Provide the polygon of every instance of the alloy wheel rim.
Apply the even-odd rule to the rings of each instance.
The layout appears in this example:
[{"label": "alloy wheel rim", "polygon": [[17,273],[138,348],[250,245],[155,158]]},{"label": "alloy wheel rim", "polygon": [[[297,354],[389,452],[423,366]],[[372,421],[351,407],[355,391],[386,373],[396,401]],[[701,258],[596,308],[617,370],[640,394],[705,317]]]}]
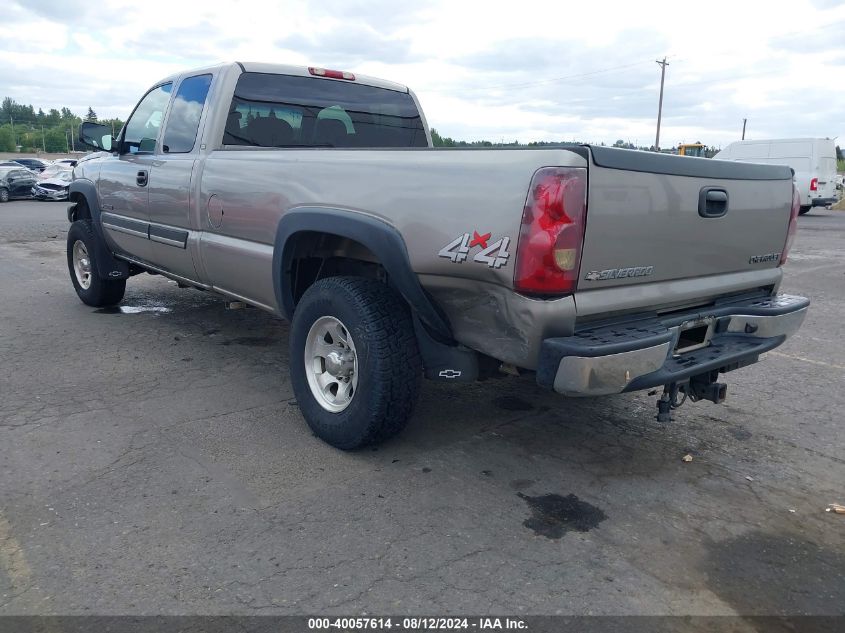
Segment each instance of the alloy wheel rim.
[{"label": "alloy wheel rim", "polygon": [[91,263],[86,246],[81,240],[77,240],[74,244],[72,252],[74,272],[78,283],[82,288],[87,290],[91,284]]},{"label": "alloy wheel rim", "polygon": [[316,320],[310,329],[306,338],[304,358],[307,380],[313,396],[323,409],[333,413],[340,413],[350,405],[358,387],[358,365],[357,352],[350,332],[340,320],[332,316],[323,316]]}]

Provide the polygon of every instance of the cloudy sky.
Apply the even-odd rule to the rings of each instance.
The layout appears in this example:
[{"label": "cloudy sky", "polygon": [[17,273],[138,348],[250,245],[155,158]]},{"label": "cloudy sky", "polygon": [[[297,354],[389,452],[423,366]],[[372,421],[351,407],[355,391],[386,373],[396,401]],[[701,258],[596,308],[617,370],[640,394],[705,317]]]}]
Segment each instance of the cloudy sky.
[{"label": "cloudy sky", "polygon": [[668,57],[661,146],[699,141],[718,146],[740,138],[743,117],[748,119],[747,138],[814,136],[845,138],[845,1],[826,0],[710,1],[706,3],[630,1],[515,0],[324,0],[308,2],[149,0],[144,1],[3,0],[3,36],[0,40],[0,95],[42,108],[67,106],[82,115],[91,105],[100,116],[126,116],[149,84],[172,72],[227,60],[264,61],[314,65],[360,72],[407,84],[417,92],[430,124],[443,134],[464,140],[573,140],[613,143],[617,138],[647,146],[654,142],[660,71],[654,59]]}]

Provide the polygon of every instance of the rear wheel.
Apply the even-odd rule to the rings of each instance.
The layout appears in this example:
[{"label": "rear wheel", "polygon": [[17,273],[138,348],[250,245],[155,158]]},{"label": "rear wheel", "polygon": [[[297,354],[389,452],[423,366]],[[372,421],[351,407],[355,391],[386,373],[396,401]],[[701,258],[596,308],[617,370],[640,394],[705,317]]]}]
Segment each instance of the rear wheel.
[{"label": "rear wheel", "polygon": [[317,436],[335,447],[348,450],[380,442],[400,432],[407,423],[417,400],[422,372],[422,366],[409,309],[400,295],[383,283],[371,279],[352,277],[332,277],[316,281],[305,293],[296,306],[291,325],[290,358],[291,380],[300,409],[308,425]]},{"label": "rear wheel", "polygon": [[68,233],[67,244],[67,259],[70,276],[77,294],[84,304],[96,307],[102,307],[114,305],[121,301],[125,292],[125,280],[102,280],[97,273],[96,250],[96,239],[91,220],[86,219],[73,222]]},{"label": "rear wheel", "polygon": [[811,206],[801,206],[799,209],[799,215],[803,215],[808,213],[811,209]]}]

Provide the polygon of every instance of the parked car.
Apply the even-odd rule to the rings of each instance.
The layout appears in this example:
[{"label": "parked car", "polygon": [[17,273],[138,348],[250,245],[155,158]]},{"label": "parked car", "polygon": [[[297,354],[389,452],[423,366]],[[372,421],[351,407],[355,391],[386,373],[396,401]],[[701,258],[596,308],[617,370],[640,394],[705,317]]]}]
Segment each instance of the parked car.
[{"label": "parked car", "polygon": [[32,185],[32,195],[39,200],[52,200],[59,201],[68,199],[68,192],[69,186],[72,180],[72,170],[65,169],[58,172],[56,175],[46,179],[39,179]]},{"label": "parked car", "polygon": [[245,302],[290,320],[289,372],[298,407],[315,434],[335,447],[350,449],[381,441],[401,431],[414,408],[422,377],[459,384],[500,373],[533,375],[539,385],[567,396],[597,396],[663,387],[657,418],[666,421],[684,400],[723,402],[727,388],[718,375],[752,364],[799,329],[808,309],[808,299],[777,293],[796,228],[800,201],[787,166],[741,164],[587,145],[517,150],[436,149],[414,93],[402,85],[338,70],[233,62],[159,80],[141,99],[114,143],[111,127],[83,122],[80,140],[99,154],[75,167],[68,216],[67,259],[71,282],[80,300],[93,307],[120,303],[129,276],[146,271]]},{"label": "parked car", "polygon": [[54,164],[48,165],[41,173],[36,176],[39,181],[55,178],[59,174],[63,172],[70,172],[73,168],[65,164]]},{"label": "parked car", "polygon": [[36,181],[34,174],[30,171],[20,166],[16,167],[0,166],[0,202],[6,202],[12,199],[28,198],[32,198],[32,188]]},{"label": "parked car", "polygon": [[65,165],[69,167],[75,167],[78,163],[78,159],[60,159],[53,162],[53,164],[60,165]]},{"label": "parked car", "polygon": [[0,167],[23,168],[27,168],[23,165],[15,161],[9,160],[4,161],[0,162]]},{"label": "parked car", "polygon": [[26,167],[32,171],[38,173],[42,172],[50,163],[37,158],[18,158],[14,161]]},{"label": "parked car", "polygon": [[835,184],[837,160],[834,140],[822,138],[795,138],[793,139],[746,140],[731,143],[715,155],[714,159],[763,164],[786,165],[793,169],[796,182],[801,192],[801,214],[807,213],[812,207],[827,206],[836,202]]}]

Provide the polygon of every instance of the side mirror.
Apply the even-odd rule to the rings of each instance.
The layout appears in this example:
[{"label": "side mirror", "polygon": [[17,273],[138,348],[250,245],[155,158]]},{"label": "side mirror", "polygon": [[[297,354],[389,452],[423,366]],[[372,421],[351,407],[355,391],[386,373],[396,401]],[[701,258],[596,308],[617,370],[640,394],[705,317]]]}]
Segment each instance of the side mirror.
[{"label": "side mirror", "polygon": [[83,122],[79,129],[79,139],[80,143],[94,150],[107,151],[111,151],[114,144],[114,140],[111,135],[112,131],[110,127],[91,122]]}]

